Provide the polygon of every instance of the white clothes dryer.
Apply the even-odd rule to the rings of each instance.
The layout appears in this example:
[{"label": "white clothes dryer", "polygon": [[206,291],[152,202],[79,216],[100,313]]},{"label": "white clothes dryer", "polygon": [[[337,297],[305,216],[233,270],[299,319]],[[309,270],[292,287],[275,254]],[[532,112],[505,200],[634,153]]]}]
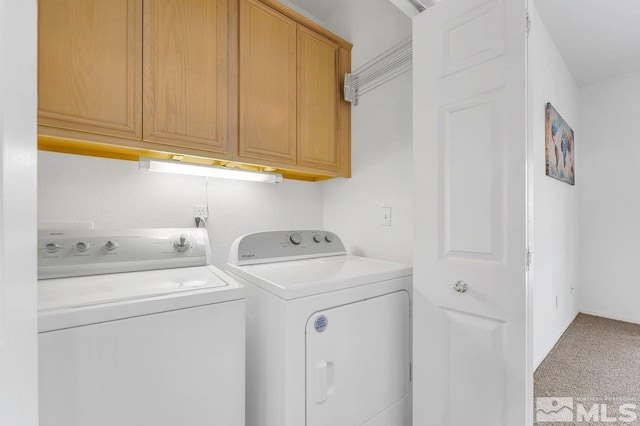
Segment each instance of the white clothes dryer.
[{"label": "white clothes dryer", "polygon": [[247,298],[247,380],[246,421],[249,426],[411,426],[411,321],[412,267],[361,257],[348,255],[339,237],[331,232],[307,230],[264,232],[247,235],[236,240],[231,247],[227,271],[245,287]]}]

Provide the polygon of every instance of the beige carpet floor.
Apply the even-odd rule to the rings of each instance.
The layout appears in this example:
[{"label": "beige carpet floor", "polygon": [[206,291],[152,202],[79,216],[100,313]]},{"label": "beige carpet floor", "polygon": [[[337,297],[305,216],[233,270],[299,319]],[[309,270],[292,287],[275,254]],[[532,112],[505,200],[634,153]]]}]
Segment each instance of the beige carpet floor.
[{"label": "beige carpet floor", "polygon": [[[634,419],[634,415],[640,418],[640,325],[617,321],[583,314],[579,314],[549,354],[536,371],[534,377],[534,416],[538,415],[541,408],[546,412],[551,412],[551,417],[537,417],[536,426],[597,425],[640,425],[640,420]],[[573,398],[573,422],[552,422],[555,410],[561,416],[560,407],[568,406],[569,400],[537,400],[538,397]],[[594,410],[599,416],[577,416],[578,405],[583,406],[587,412]],[[620,413],[619,409],[622,404],[635,404],[635,408],[626,405],[625,413]],[[606,416],[603,416],[605,410],[602,404],[606,404]],[[565,414],[570,411],[565,409]]]}]

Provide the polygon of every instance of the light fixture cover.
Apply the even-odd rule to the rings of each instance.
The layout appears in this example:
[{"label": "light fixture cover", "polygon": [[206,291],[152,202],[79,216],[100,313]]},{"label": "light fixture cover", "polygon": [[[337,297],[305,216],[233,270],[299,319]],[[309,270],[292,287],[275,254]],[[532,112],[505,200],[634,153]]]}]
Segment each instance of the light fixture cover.
[{"label": "light fixture cover", "polygon": [[241,180],[270,183],[281,183],[283,179],[282,174],[228,168],[219,166],[205,165],[168,160],[163,160],[145,157],[139,157],[139,169],[149,171],[168,173],[210,177]]}]

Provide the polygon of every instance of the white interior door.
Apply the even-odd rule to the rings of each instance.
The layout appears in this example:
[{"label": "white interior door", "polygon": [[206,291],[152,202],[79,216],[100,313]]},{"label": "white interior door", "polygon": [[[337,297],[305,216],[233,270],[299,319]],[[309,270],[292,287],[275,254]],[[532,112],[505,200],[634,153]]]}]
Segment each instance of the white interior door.
[{"label": "white interior door", "polygon": [[37,157],[36,144],[37,80],[36,70],[37,34],[37,1],[0,1],[0,426],[36,426],[38,422],[37,399],[37,308],[36,285],[36,189]]},{"label": "white interior door", "polygon": [[306,342],[307,426],[410,426],[410,325],[409,296],[404,290],[386,295],[318,312],[311,316],[306,325]]},{"label": "white interior door", "polygon": [[531,424],[528,388],[531,384],[527,363],[526,188],[526,0],[444,0],[413,19],[415,217],[414,300],[414,426],[518,426]]}]

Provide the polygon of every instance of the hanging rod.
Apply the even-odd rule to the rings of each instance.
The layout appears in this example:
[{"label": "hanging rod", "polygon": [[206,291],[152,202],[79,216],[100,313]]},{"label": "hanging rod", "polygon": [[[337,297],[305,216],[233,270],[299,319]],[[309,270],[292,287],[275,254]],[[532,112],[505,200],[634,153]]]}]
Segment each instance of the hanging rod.
[{"label": "hanging rod", "polygon": [[345,100],[358,106],[359,97],[400,75],[412,68],[412,38],[410,37],[379,55],[354,71],[350,73],[345,74],[344,93]]}]

